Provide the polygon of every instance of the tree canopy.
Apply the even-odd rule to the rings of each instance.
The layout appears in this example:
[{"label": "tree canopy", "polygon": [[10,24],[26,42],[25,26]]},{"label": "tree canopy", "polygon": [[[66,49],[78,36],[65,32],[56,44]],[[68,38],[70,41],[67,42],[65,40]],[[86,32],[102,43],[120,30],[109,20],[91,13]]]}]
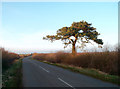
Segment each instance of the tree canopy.
[{"label": "tree canopy", "polygon": [[72,44],[72,53],[75,54],[76,50],[75,51],[75,46],[76,42],[77,42],[81,44],[79,47],[81,48],[81,47],[85,46],[85,43],[91,43],[90,40],[93,40],[95,43],[103,45],[103,43],[102,39],[98,39],[98,36],[101,34],[99,33],[95,30],[97,29],[91,26],[92,24],[85,21],[81,21],[79,22],[73,22],[70,27],[63,27],[60,29],[58,29],[56,35],[48,35],[45,37],[43,37],[43,39],[52,41],[52,42],[56,40],[60,40],[63,41],[64,45],[65,43],[65,48],[70,44]]}]

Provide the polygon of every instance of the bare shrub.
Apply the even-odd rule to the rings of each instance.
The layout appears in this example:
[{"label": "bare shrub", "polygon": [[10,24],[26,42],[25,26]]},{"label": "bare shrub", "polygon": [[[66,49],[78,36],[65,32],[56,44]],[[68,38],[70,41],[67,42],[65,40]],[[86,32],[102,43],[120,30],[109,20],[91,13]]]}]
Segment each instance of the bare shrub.
[{"label": "bare shrub", "polygon": [[119,66],[117,65],[120,65],[120,60],[119,63],[119,64],[118,63],[119,58],[118,60],[118,53],[119,52],[112,51],[114,52],[110,52],[106,51],[107,52],[93,52],[83,53],[79,53],[75,56],[71,55],[73,54],[61,52],[56,53],[52,53],[44,54],[44,57],[43,54],[39,54],[32,56],[37,59],[39,59],[37,60],[43,59],[50,62],[57,63],[63,63],[65,64],[77,66],[85,68],[92,68],[97,69],[106,73],[112,74],[115,75],[119,75],[118,73],[120,70],[120,68],[118,72],[118,67]]},{"label": "bare shrub", "polygon": [[12,66],[12,63],[17,59],[21,57],[18,55],[19,54],[9,52],[4,49],[5,48],[0,48],[1,51],[2,49],[2,67],[3,69],[7,69],[11,64]]},{"label": "bare shrub", "polygon": [[47,54],[40,54],[34,53],[32,56],[33,59],[41,60],[45,60],[45,55]]}]

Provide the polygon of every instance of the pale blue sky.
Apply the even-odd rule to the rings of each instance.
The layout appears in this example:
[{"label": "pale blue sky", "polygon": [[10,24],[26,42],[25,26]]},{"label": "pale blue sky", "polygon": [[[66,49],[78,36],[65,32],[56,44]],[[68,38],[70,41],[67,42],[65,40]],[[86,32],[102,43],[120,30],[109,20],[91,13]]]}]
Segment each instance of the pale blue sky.
[{"label": "pale blue sky", "polygon": [[[66,26],[70,26],[73,22],[77,22],[83,20],[93,24],[91,25],[96,28],[98,29],[96,30],[102,34],[98,37],[102,39],[103,39],[105,45],[106,44],[114,45],[118,43],[118,3],[116,2],[74,2],[76,3],[70,2],[42,2],[3,2],[2,5],[2,28],[0,32],[0,41],[3,43],[0,43],[1,46],[16,52],[52,52],[57,49],[58,50],[63,50],[63,46],[65,46],[61,43],[63,42],[57,41],[53,43],[48,42],[50,41],[42,40],[42,37],[47,35],[48,34],[55,34],[58,29],[63,27]],[[70,48],[66,49],[67,50]]]}]

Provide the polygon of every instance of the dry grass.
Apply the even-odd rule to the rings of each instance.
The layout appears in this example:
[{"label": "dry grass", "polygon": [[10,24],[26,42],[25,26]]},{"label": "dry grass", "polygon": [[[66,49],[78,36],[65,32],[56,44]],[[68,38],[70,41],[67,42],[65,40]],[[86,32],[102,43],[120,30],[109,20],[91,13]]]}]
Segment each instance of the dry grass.
[{"label": "dry grass", "polygon": [[[37,54],[37,53],[32,55],[33,60],[34,59],[41,60],[45,60],[49,62],[56,63],[61,63],[71,65],[80,67],[85,68],[91,68],[99,70],[109,74],[114,75],[120,75],[120,74],[119,74],[120,70],[119,68],[118,70],[118,65],[120,65],[120,59],[118,59],[118,54],[120,53],[116,52],[93,52],[89,53],[91,52],[85,53],[79,53],[75,56],[71,55],[70,53],[58,52],[59,53],[55,53],[41,54]],[[119,72],[117,71],[119,70]]]},{"label": "dry grass", "polygon": [[31,54],[19,54],[20,58],[22,58],[23,60],[24,57],[31,56]]},{"label": "dry grass", "polygon": [[2,65],[3,71],[10,67],[16,60],[17,59],[21,58],[22,59],[27,56],[30,56],[32,54],[23,54],[17,55],[19,54],[13,53],[8,51],[3,48],[0,48],[1,51],[2,49]]}]

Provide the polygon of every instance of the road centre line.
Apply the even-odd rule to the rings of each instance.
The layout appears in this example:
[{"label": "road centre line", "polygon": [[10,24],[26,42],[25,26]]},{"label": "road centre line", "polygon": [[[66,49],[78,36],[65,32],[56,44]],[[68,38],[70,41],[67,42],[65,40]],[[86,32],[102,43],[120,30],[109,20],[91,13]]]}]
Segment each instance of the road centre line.
[{"label": "road centre line", "polygon": [[45,71],[49,73],[49,71],[42,67],[33,62],[31,62],[29,59],[30,62],[37,66]]},{"label": "road centre line", "polygon": [[[67,85],[72,88],[75,89],[74,87],[66,82],[60,78],[58,78],[59,80]],[[29,61],[40,68],[49,73],[49,71],[42,67],[33,62],[29,60]]]},{"label": "road centre line", "polygon": [[44,71],[49,72],[49,71],[44,68],[40,66],[38,66],[44,70]]},{"label": "road centre line", "polygon": [[75,89],[75,88],[66,82],[60,78],[58,78],[59,80],[72,88]]}]

